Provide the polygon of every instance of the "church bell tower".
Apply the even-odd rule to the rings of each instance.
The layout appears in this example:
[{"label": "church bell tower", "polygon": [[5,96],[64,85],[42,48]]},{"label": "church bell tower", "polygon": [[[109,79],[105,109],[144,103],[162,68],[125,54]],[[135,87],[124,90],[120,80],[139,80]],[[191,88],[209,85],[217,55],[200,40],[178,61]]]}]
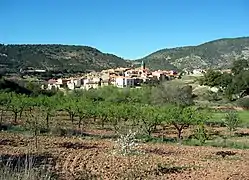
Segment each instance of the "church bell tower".
[{"label": "church bell tower", "polygon": [[145,68],[145,64],[143,60],[141,63],[141,69],[144,70]]}]

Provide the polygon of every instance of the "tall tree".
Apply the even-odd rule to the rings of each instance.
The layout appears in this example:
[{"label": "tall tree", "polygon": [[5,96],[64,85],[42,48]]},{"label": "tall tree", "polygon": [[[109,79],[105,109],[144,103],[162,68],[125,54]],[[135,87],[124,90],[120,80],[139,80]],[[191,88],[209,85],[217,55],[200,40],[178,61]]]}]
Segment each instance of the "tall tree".
[{"label": "tall tree", "polygon": [[200,85],[204,85],[212,87],[219,87],[221,83],[221,81],[222,73],[219,71],[214,70],[210,69],[205,73],[204,74],[204,75],[201,79],[200,77],[199,83],[200,81]]},{"label": "tall tree", "polygon": [[152,91],[152,100],[154,104],[162,104],[160,105],[171,103],[169,104],[174,104],[178,106],[187,106],[192,105],[194,104],[193,100],[192,87],[181,82],[175,81],[177,82],[166,82],[161,85],[161,86],[153,88]]},{"label": "tall tree", "polygon": [[241,73],[242,71],[247,70],[248,70],[249,66],[249,64],[247,60],[243,59],[241,60],[237,60],[233,62],[232,69],[233,74],[234,74],[236,75]]}]

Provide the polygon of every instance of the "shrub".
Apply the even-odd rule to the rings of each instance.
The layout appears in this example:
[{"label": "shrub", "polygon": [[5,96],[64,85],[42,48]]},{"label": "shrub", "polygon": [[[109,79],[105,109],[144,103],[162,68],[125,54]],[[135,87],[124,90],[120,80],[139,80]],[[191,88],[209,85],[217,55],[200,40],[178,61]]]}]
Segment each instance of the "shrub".
[{"label": "shrub", "polygon": [[206,96],[208,97],[206,97],[208,101],[218,101],[222,99],[219,94],[218,92],[208,91]]},{"label": "shrub", "polygon": [[198,141],[199,139],[200,144],[204,144],[207,139],[208,141],[208,134],[206,129],[204,125],[205,124],[202,124],[198,125],[194,131],[194,136]]},{"label": "shrub", "polygon": [[249,109],[249,98],[244,98],[237,100],[237,105],[246,109]]},{"label": "shrub", "polygon": [[62,136],[66,136],[68,133],[67,129],[66,129],[59,127],[53,127],[51,130],[51,134],[62,137]]},{"label": "shrub", "polygon": [[116,151],[117,152],[123,155],[128,155],[136,152],[136,147],[138,146],[136,138],[136,134],[138,133],[131,131],[133,130],[130,130],[126,133],[118,133],[119,138],[116,141],[115,149]]},{"label": "shrub", "polygon": [[230,136],[232,132],[235,131],[238,126],[241,122],[241,121],[238,115],[237,111],[232,110],[228,111],[225,115],[225,124],[227,127],[230,133]]}]

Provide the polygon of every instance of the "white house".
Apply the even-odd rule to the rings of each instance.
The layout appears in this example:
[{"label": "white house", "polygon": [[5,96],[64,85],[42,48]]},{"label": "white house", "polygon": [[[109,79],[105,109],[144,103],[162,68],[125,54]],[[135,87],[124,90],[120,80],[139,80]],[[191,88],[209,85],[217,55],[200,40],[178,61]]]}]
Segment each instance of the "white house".
[{"label": "white house", "polygon": [[117,77],[115,80],[115,84],[118,88],[119,87],[123,88],[125,83],[124,84],[125,78],[123,77]]},{"label": "white house", "polygon": [[194,75],[202,75],[203,74],[203,70],[201,69],[194,69],[193,72]]},{"label": "white house", "polygon": [[126,87],[133,87],[134,85],[135,79],[126,77],[117,77],[115,81],[116,86],[121,88]]},{"label": "white house", "polygon": [[73,82],[75,87],[78,88],[81,86],[81,79],[74,79]]},{"label": "white house", "polygon": [[130,71],[126,71],[124,74],[124,76],[128,77],[129,76],[133,73]]},{"label": "white house", "polygon": [[58,89],[60,89],[60,85],[56,84],[48,84],[47,88],[48,90],[52,90],[53,88],[57,90]]},{"label": "white house", "polygon": [[89,90],[90,89],[97,89],[99,87],[99,83],[91,81],[85,81],[83,86],[81,86],[81,89]]},{"label": "white house", "polygon": [[54,89],[52,88],[59,89],[60,88],[60,84],[58,84],[56,79],[52,79],[48,80],[48,85],[47,89],[49,90]]},{"label": "white house", "polygon": [[152,77],[153,76],[157,77],[158,80],[160,80],[160,78],[164,75],[162,71],[153,71],[152,73]]},{"label": "white house", "polygon": [[67,84],[68,89],[73,90],[75,89],[75,85],[74,82],[70,81],[68,81]]},{"label": "white house", "polygon": [[59,78],[58,80],[57,78],[57,83],[58,85],[62,85],[63,83],[63,79]]}]

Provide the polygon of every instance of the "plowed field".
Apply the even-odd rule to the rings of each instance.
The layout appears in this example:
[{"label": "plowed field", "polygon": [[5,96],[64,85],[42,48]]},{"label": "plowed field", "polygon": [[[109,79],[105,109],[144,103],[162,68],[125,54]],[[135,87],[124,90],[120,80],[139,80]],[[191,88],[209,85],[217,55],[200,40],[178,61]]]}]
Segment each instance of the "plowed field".
[{"label": "plowed field", "polygon": [[48,154],[47,162],[52,170],[59,174],[60,179],[123,179],[161,179],[184,180],[188,179],[199,180],[225,180],[229,179],[238,180],[249,180],[249,151],[243,150],[226,149],[209,147],[200,147],[177,145],[161,144],[163,143],[154,144],[150,143],[140,144],[139,149],[140,154],[127,156],[118,155],[113,153],[114,143],[110,140],[91,140],[75,138],[68,138],[40,136],[38,139],[38,149],[34,148],[34,138],[27,136],[1,132],[0,135],[0,153],[2,157],[17,157],[26,154],[36,154],[36,156]]}]

